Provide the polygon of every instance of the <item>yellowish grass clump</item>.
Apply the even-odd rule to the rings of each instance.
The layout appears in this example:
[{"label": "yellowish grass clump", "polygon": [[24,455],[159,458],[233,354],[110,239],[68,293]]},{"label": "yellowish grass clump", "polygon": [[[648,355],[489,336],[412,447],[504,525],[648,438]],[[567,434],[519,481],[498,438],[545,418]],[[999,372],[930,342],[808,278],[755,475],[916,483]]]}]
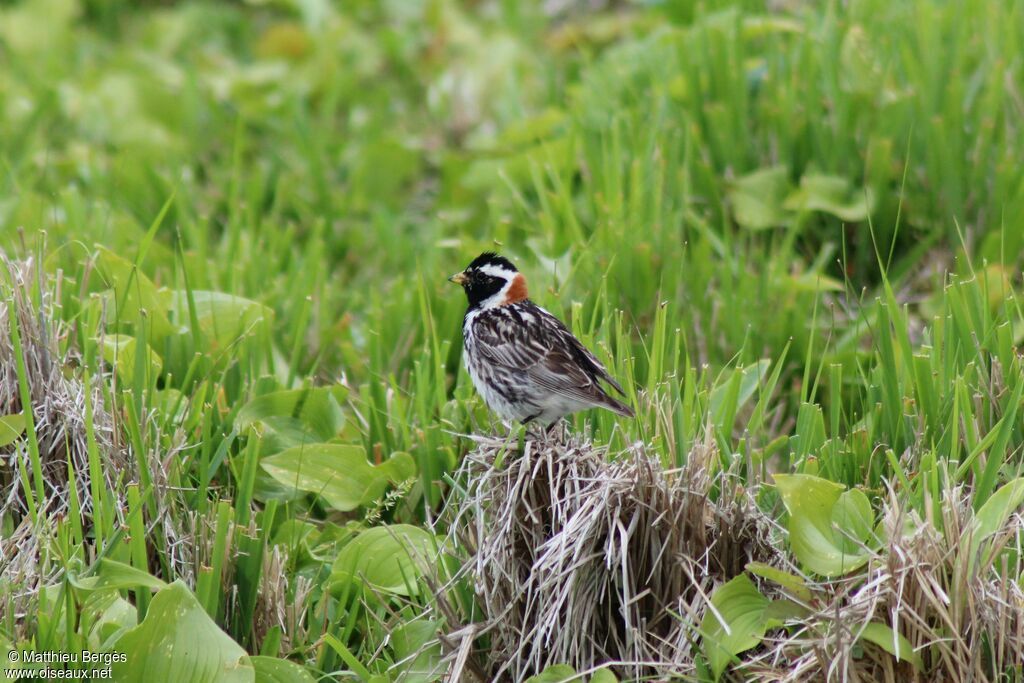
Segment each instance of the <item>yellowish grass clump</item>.
[{"label": "yellowish grass clump", "polygon": [[742,489],[723,477],[710,475],[710,464],[717,454],[710,440],[693,451],[685,468],[670,471],[638,445],[608,461],[607,453],[581,438],[572,437],[563,442],[526,439],[521,450],[507,450],[504,441],[478,437],[476,449],[466,457],[461,473],[468,487],[452,526],[455,542],[466,548],[472,559],[466,566],[486,619],[460,636],[488,639],[490,645],[478,672],[494,680],[520,680],[555,663],[570,663],[580,672],[612,662],[618,675],[630,679],[693,673],[696,630],[703,604],[715,585],[741,572],[748,561],[780,562],[783,556],[771,542],[771,524]]}]

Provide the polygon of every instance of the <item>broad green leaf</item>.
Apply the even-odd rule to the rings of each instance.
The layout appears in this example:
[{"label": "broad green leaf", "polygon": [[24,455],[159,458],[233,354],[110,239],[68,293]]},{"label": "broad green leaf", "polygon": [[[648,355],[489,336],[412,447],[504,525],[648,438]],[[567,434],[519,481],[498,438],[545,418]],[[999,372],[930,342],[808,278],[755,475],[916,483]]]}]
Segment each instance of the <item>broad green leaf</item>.
[{"label": "broad green leaf", "polygon": [[319,534],[319,529],[315,524],[301,519],[293,518],[288,518],[278,525],[274,533],[271,541],[271,545],[283,545],[290,547],[308,543],[313,540],[314,535]]},{"label": "broad green leaf", "polygon": [[771,629],[781,627],[788,621],[792,619],[797,619],[806,618],[810,613],[809,609],[787,598],[782,598],[771,601],[765,610],[765,619],[766,629]]},{"label": "broad green leaf", "polygon": [[834,215],[844,221],[853,222],[866,221],[873,208],[874,201],[869,189],[852,189],[849,181],[843,177],[812,173],[807,173],[801,178],[800,187],[786,199],[783,205],[787,211],[820,211]]},{"label": "broad green leaf", "polygon": [[52,584],[40,586],[38,593],[38,610],[45,614],[51,628],[55,627],[58,631],[67,628],[67,612],[62,607],[61,602],[66,596],[66,588],[60,583],[52,583]]},{"label": "broad green leaf", "polygon": [[[138,340],[133,336],[121,334],[108,334],[102,337],[102,353],[104,360],[113,365],[122,381],[131,381],[135,372],[136,355],[139,344]],[[147,344],[143,344],[146,362],[149,367],[149,377],[154,378],[159,375],[163,367],[163,362],[160,356],[151,349]]]},{"label": "broad green leaf", "polygon": [[920,672],[923,668],[919,653],[915,652],[909,641],[904,636],[896,634],[889,626],[879,622],[870,622],[863,630],[860,635],[860,639],[872,642],[899,659],[910,663],[916,671]]},{"label": "broad green leaf", "polygon": [[604,668],[593,673],[590,679],[589,683],[619,683],[619,679],[615,675],[610,669]]},{"label": "broad green leaf", "polygon": [[841,493],[832,510],[833,536],[836,541],[836,545],[848,553],[857,554],[863,552],[863,544],[868,543],[873,532],[874,518],[870,503],[865,493],[858,489],[851,489]]},{"label": "broad green leaf", "polygon": [[[250,333],[273,319],[273,311],[267,307],[249,299],[221,292],[197,290],[192,290],[191,295],[196,321],[203,336],[217,348],[227,346],[239,338]],[[179,325],[188,326],[191,320],[189,295],[186,290],[176,290],[169,293],[170,310]]]},{"label": "broad green leaf", "polygon": [[0,448],[9,445],[21,437],[25,430],[26,424],[25,416],[23,412],[0,416]]},{"label": "broad green leaf", "polygon": [[261,468],[256,474],[253,490],[253,497],[257,500],[263,502],[274,500],[280,503],[286,503],[298,500],[304,496],[306,492],[297,488],[291,483],[285,485],[278,481],[265,470]]},{"label": "broad green leaf", "polygon": [[[822,576],[835,576],[847,573],[865,564],[869,556],[864,552],[851,550],[851,542],[844,537],[848,534],[860,542],[867,541],[863,523],[865,498],[861,500],[863,493],[842,497],[843,486],[815,476],[803,474],[775,474],[775,483],[789,514],[788,527],[792,551],[802,565]],[[839,529],[833,529],[835,523]]]},{"label": "broad green leaf", "polygon": [[796,575],[760,562],[751,562],[746,565],[746,570],[757,576],[767,579],[781,586],[793,596],[805,603],[809,603],[812,599],[812,594],[803,578]]},{"label": "broad green leaf", "polygon": [[546,667],[542,672],[527,679],[525,683],[565,683],[569,681],[581,681],[582,677],[578,675],[573,667],[565,664],[558,664]]},{"label": "broad green leaf", "polygon": [[783,203],[791,188],[788,169],[781,165],[757,170],[733,181],[727,192],[727,197],[731,205],[734,218],[737,224],[748,229],[759,230],[786,225],[792,216],[784,207]]},{"label": "broad green leaf", "polygon": [[420,588],[418,579],[426,569],[425,563],[433,562],[436,551],[437,539],[422,528],[406,524],[376,526],[360,533],[341,549],[333,565],[329,582],[334,592],[342,591],[345,584],[356,582],[368,584],[372,589],[405,596],[418,594]]},{"label": "broad green leaf", "polygon": [[98,247],[96,261],[97,268],[104,283],[111,288],[115,306],[107,311],[108,319],[125,321],[134,324],[139,320],[140,312],[144,310],[150,339],[158,339],[171,334],[174,330],[169,320],[165,294],[159,291],[153,282],[134,266],[136,265],[105,247]]},{"label": "broad green leaf", "polygon": [[113,678],[123,683],[178,683],[182,681],[193,683],[254,683],[255,673],[246,652],[213,622],[188,588],[178,580],[156,593],[153,598],[144,621],[119,639],[115,648],[126,655],[127,661],[113,665]]},{"label": "broad green leaf", "polygon": [[311,555],[313,559],[322,564],[331,564],[336,559],[341,548],[360,532],[360,528],[356,525],[347,524],[343,526],[329,522],[324,522],[320,528],[320,531],[315,540],[311,537],[309,541]]},{"label": "broad green leaf", "polygon": [[312,444],[291,448],[261,460],[262,468],[280,484],[319,495],[335,509],[346,511],[371,503],[380,498],[389,482],[398,483],[416,475],[415,462],[408,453],[396,453],[388,460],[376,466],[367,461],[364,447],[351,444]]},{"label": "broad green leaf", "polygon": [[87,597],[82,607],[80,615],[80,632],[85,634],[91,650],[98,652],[109,651],[120,636],[137,626],[137,608],[112,589],[93,592]]},{"label": "broad green leaf", "polygon": [[763,638],[767,627],[765,612],[771,601],[761,594],[745,574],[741,574],[718,588],[711,597],[711,604],[715,609],[708,608],[702,620],[700,631],[702,635],[703,649],[716,681],[736,655],[757,646]]},{"label": "broad green leaf", "polygon": [[971,564],[980,559],[983,563],[989,560],[987,551],[984,558],[978,558],[977,554],[986,540],[1001,529],[1009,518],[1024,502],[1024,478],[1018,478],[1009,482],[996,491],[978,510],[975,516],[971,539],[970,560]]},{"label": "broad green leaf", "polygon": [[401,674],[401,680],[405,683],[426,683],[437,680],[443,671],[441,644],[437,639],[438,626],[437,622],[420,619],[400,623],[390,632],[391,645],[396,665],[392,671]]},{"label": "broad green leaf", "polygon": [[158,410],[168,423],[179,424],[183,421],[188,413],[190,398],[186,397],[178,390],[170,387],[150,391],[151,405]]},{"label": "broad green leaf", "polygon": [[303,667],[293,662],[287,660],[263,656],[252,656],[247,659],[255,671],[255,683],[314,683],[316,679]]},{"label": "broad green leaf", "polygon": [[167,583],[143,570],[131,566],[108,558],[104,558],[99,561],[95,575],[86,578],[78,579],[72,577],[71,581],[76,587],[87,590],[113,589],[120,590],[146,587],[155,590],[166,588]]},{"label": "broad green leaf", "polygon": [[339,435],[345,424],[344,414],[339,403],[348,392],[341,386],[297,389],[274,392],[254,398],[241,409],[235,418],[235,428],[240,433],[244,433],[252,426],[262,438],[261,453],[269,455],[291,447],[331,440]]}]

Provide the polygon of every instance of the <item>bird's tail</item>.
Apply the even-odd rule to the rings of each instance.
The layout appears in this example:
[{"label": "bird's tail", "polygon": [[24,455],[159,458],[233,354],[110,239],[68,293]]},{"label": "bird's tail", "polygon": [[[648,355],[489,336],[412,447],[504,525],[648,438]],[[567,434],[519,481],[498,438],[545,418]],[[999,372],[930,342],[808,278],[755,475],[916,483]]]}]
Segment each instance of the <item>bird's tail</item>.
[{"label": "bird's tail", "polygon": [[602,406],[610,410],[623,417],[635,417],[635,413],[630,407],[606,394],[602,395]]}]

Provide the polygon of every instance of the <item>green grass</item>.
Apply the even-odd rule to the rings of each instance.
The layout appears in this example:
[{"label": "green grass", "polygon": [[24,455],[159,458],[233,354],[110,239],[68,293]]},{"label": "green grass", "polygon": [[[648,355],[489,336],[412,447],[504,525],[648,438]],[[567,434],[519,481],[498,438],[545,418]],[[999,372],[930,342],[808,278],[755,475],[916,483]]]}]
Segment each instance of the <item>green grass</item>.
[{"label": "green grass", "polygon": [[[575,417],[573,426],[615,450],[642,439],[672,468],[710,433],[719,449],[719,468],[753,482],[771,472],[812,473],[867,493],[877,517],[890,494],[924,516],[953,487],[964,486],[975,510],[1022,471],[1020,251],[1024,249],[1023,2],[862,1],[764,11],[764,3],[664,2],[549,17],[531,3],[159,3],[138,5],[110,0],[39,0],[0,7],[0,245],[9,259],[32,259],[41,270],[22,285],[0,276],[4,307],[22,290],[35,308],[52,292],[53,344],[70,379],[90,387],[81,439],[55,451],[30,414],[2,452],[21,456],[0,473],[4,489],[23,492],[3,508],[3,536],[38,538],[31,565],[40,592],[24,604],[11,544],[2,554],[0,633],[19,648],[114,648],[116,635],[168,601],[143,576],[183,581],[216,626],[249,654],[288,659],[318,677],[380,681],[440,623],[422,626],[430,592],[399,589],[399,598],[374,596],[359,582],[330,582],[334,559],[362,529],[382,524],[426,526],[457,491],[448,479],[471,444],[458,434],[499,429],[472,389],[460,361],[463,295],[444,280],[483,249],[499,248],[529,275],[533,299],[561,316],[623,382],[636,421],[596,412]],[[293,480],[270,476],[264,463],[325,441],[357,447],[367,463],[356,490],[327,500],[330,471],[297,467]],[[0,370],[0,418],[43,392],[26,357],[41,347],[8,313],[0,347],[15,364]],[[66,516],[48,509],[53,472],[74,483]],[[763,509],[783,513],[779,498],[769,486],[758,493]],[[48,602],[46,617],[23,617],[21,606]],[[94,434],[93,416],[102,410],[113,432]],[[107,462],[115,450],[128,465],[111,475]]]}]

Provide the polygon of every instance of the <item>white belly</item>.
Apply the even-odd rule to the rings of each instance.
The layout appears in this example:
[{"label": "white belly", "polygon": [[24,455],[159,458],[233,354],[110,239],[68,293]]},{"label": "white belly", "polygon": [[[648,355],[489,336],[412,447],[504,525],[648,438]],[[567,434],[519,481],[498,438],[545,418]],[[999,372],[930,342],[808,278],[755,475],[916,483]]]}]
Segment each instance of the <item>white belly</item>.
[{"label": "white belly", "polygon": [[[515,373],[515,376],[496,377],[493,372],[478,370],[469,360],[469,354],[464,352],[463,356],[465,366],[477,391],[490,409],[506,422],[521,422],[529,419],[544,425],[550,425],[566,415],[591,408],[591,404],[582,402],[550,391],[536,385],[523,373]],[[506,388],[500,392],[494,385],[498,381]]]},{"label": "white belly", "polygon": [[544,425],[550,425],[568,414],[591,408],[593,404],[581,401],[553,391],[536,383],[527,372],[503,366],[487,365],[471,362],[471,358],[476,355],[475,348],[476,341],[472,332],[472,327],[476,314],[471,312],[464,322],[464,339],[463,362],[477,391],[490,409],[506,422],[535,421]]}]

